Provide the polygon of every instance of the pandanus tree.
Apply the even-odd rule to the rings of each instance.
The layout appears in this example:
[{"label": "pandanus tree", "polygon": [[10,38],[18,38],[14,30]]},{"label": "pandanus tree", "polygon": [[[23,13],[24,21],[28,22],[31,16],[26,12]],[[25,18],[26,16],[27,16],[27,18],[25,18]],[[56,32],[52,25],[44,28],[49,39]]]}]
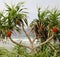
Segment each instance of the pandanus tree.
[{"label": "pandanus tree", "polygon": [[[3,24],[1,26],[4,26],[4,29],[5,31],[4,32],[5,34],[4,34],[5,36],[4,36],[4,39],[5,37],[11,40],[14,44],[18,45],[19,47],[25,47],[25,48],[29,48],[30,50],[33,51],[33,48],[32,47],[33,47],[33,44],[32,41],[29,36],[28,33],[26,32],[24,27],[25,25],[28,25],[28,22],[27,22],[27,15],[26,14],[27,12],[24,11],[24,9],[26,9],[26,8],[23,8],[23,6],[22,5],[23,5],[23,3],[18,3],[17,5],[12,5],[12,6],[10,6],[8,4],[5,3],[6,6],[5,14],[2,14],[2,17],[1,17],[2,19],[1,19],[3,22],[2,22]],[[11,38],[11,35],[13,33],[14,30],[18,31],[18,32],[20,32],[20,28],[22,28],[22,29],[25,33],[31,45],[31,47],[26,45],[28,45],[20,44],[21,43],[16,42]],[[21,5],[22,4],[22,5]],[[21,6],[22,6],[22,7]],[[2,29],[2,28],[1,29]],[[2,30],[1,30],[2,31]],[[2,34],[2,33],[1,33]]]},{"label": "pandanus tree", "polygon": [[[24,47],[30,49],[31,53],[34,53],[35,49],[36,49],[41,46],[47,43],[49,43],[49,45],[55,52],[55,48],[51,45],[49,41],[53,38],[54,34],[54,32],[57,32],[58,31],[57,28],[54,27],[53,30],[52,27],[54,26],[59,22],[57,20],[57,18],[59,14],[55,13],[53,13],[53,16],[51,13],[53,12],[51,12],[48,10],[47,9],[41,12],[40,10],[42,9],[38,8],[38,18],[32,22],[32,27],[30,31],[29,30],[29,34],[28,31],[27,33],[24,27],[26,26],[24,25],[28,25],[27,18],[27,14],[25,13],[28,13],[23,10],[27,8],[23,8],[23,3],[19,3],[16,5],[9,6],[9,5],[5,3],[6,7],[5,14],[0,14],[0,36],[3,36],[4,34],[4,38],[7,37],[8,37],[8,40],[9,38],[12,42],[20,47]],[[27,37],[28,41],[29,39],[30,45],[29,46],[22,44],[19,43],[14,41],[11,37],[11,35],[13,32],[15,30],[19,32],[20,32],[20,28],[22,28],[22,29],[25,33]],[[33,41],[30,37],[30,32],[33,30],[34,32],[34,34],[35,38],[34,36]],[[41,43],[39,43],[39,44],[35,46],[34,44],[35,40],[39,40],[37,39],[41,39]],[[57,23],[55,23],[53,22],[53,18],[55,22],[56,20],[57,22]],[[52,17],[55,16],[56,19],[55,19]],[[50,24],[52,23],[52,25]],[[53,26],[51,27],[49,26],[51,26]],[[54,25],[53,24],[56,24]]]},{"label": "pandanus tree", "polygon": [[[20,2],[16,5],[9,6],[9,5],[5,3],[6,7],[5,14],[0,14],[1,15],[0,18],[1,16],[0,21],[1,21],[0,24],[1,28],[0,26],[0,32],[1,30],[0,37],[2,35],[3,36],[4,34],[4,38],[7,37],[14,43],[20,46],[26,47],[27,46],[21,45],[13,40],[12,41],[11,35],[13,32],[15,30],[20,32],[20,27],[23,27],[24,30],[24,26],[25,24],[28,25],[27,21],[27,17],[26,13],[28,13],[23,10],[27,8],[25,8],[23,7],[23,3],[25,2]],[[2,36],[2,38],[3,38],[3,37]]]},{"label": "pandanus tree", "polygon": [[[51,43],[50,42],[51,39],[53,38],[54,40],[54,37],[58,37],[57,38],[59,37],[55,36],[56,34],[59,35],[56,33],[58,33],[60,29],[59,28],[59,21],[58,23],[60,14],[59,10],[55,9],[53,11],[47,10],[47,9],[41,12],[40,10],[42,9],[38,8],[38,18],[32,21],[30,25],[31,29],[34,31],[35,37],[35,39],[34,42],[37,38],[38,41],[40,39],[42,43],[41,45],[40,43],[40,46],[46,43],[50,46],[53,50],[55,49]],[[53,34],[54,36],[52,38],[52,36]],[[50,37],[51,37],[51,38],[50,39]],[[47,43],[47,42],[48,42],[49,43]],[[38,45],[38,47],[39,47],[39,46]]]},{"label": "pandanus tree", "polygon": [[[48,35],[47,34],[48,32],[47,24],[49,23],[46,20],[48,18],[49,11],[48,10],[45,10],[43,12],[40,11],[42,9],[38,8],[38,19],[32,21],[31,25],[30,25],[32,28],[34,28],[35,35],[37,35],[35,36],[38,39],[41,38],[42,43],[44,41],[46,40]],[[31,25],[32,25],[32,26]]]},{"label": "pandanus tree", "polygon": [[[51,29],[54,33],[57,33],[59,29],[59,18],[60,14],[59,10],[55,9],[51,10],[53,11],[46,10],[42,12],[40,11],[40,7],[38,10],[38,19],[32,21],[31,25],[30,25],[33,29],[35,26],[35,34],[37,34],[36,38],[37,37],[40,35],[39,33],[39,29],[41,33],[41,30],[43,30],[42,33],[43,34],[48,34]],[[45,38],[47,38],[48,35],[45,35]],[[43,33],[44,29],[45,31],[45,33]],[[43,35],[39,36],[41,37]],[[37,29],[38,29],[38,30],[37,31]],[[45,39],[45,40],[46,40],[47,39]]]}]

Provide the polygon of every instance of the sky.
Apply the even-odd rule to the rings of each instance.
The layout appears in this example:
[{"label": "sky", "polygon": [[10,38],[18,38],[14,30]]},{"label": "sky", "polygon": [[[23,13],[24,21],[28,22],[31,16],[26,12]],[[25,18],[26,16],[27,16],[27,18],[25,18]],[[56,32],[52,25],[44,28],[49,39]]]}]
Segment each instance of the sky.
[{"label": "sky", "polygon": [[27,11],[29,12],[28,17],[28,21],[30,24],[32,20],[37,18],[37,7],[39,7],[43,10],[48,7],[50,9],[55,8],[55,7],[59,9],[60,9],[60,0],[0,0],[0,11],[1,11],[5,10],[5,6],[4,3],[8,3],[9,5],[12,4],[16,4],[21,1],[24,1],[26,3],[24,4],[27,9],[28,7]]}]

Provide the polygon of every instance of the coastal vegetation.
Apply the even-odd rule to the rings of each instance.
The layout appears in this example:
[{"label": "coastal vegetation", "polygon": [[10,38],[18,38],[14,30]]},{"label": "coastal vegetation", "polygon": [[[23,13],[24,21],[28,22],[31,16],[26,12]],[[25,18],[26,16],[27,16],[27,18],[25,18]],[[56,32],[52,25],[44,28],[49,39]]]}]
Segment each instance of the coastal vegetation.
[{"label": "coastal vegetation", "polygon": [[[55,8],[51,10],[46,9],[42,11],[41,8],[37,8],[37,11],[38,15],[37,13],[38,18],[34,19],[31,23],[31,24],[28,25],[28,23],[27,18],[28,20],[27,16],[28,12],[24,11],[28,9],[23,7],[24,6],[24,2],[20,2],[15,5],[11,5],[11,6],[6,3],[5,2],[6,8],[3,12],[0,12],[0,37],[3,41],[6,37],[6,39],[8,42],[7,38],[8,39],[13,43],[15,44],[14,49],[13,47],[11,51],[6,50],[8,49],[2,48],[0,46],[0,57],[60,57],[60,48],[59,50],[60,46],[60,10],[59,10]],[[21,30],[25,33],[27,40],[28,38],[29,45],[25,44],[24,44],[21,42],[19,42],[19,43],[13,40],[12,35],[13,33],[14,35],[14,31],[19,32],[19,35]],[[25,27],[29,28],[29,29],[28,33],[25,29]],[[34,37],[32,38],[30,37],[31,31]],[[58,43],[56,43],[57,41],[58,39]]]}]

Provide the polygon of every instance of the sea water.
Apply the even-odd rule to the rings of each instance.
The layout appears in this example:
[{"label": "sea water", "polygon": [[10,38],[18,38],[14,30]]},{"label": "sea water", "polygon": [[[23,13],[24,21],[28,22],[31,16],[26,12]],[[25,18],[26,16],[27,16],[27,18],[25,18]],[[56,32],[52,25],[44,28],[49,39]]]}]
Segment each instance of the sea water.
[{"label": "sea water", "polygon": [[[24,44],[25,45],[30,45],[30,43],[28,39],[24,33],[22,34],[17,34],[19,33],[13,35],[12,33],[11,37],[15,42]],[[9,38],[7,40],[6,38],[2,41],[1,39],[0,43],[0,47],[3,47],[9,50],[15,46],[15,44],[10,41]],[[31,34],[30,36],[31,40],[33,37]]]}]

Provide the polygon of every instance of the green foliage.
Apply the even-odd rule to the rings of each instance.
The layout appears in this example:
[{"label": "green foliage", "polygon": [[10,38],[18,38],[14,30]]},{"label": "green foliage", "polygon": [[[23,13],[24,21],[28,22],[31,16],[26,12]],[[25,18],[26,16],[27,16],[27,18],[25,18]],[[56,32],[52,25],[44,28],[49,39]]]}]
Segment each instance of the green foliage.
[{"label": "green foliage", "polygon": [[[46,45],[44,45],[43,51],[41,51],[41,50],[38,52],[36,51],[33,54],[30,54],[26,48],[22,48],[23,47],[15,46],[12,50],[8,51],[7,49],[0,47],[0,57],[17,57],[17,56],[20,56],[20,57],[60,57],[60,53],[59,53],[60,51],[59,52],[57,48],[59,48],[59,45],[58,44],[53,44],[57,50],[55,52],[54,51],[50,49],[50,47],[49,46],[47,46],[47,44]],[[38,48],[37,48],[38,49]],[[60,49],[59,50],[60,50]]]},{"label": "green foliage", "polygon": [[28,25],[27,16],[27,11],[26,13],[25,9],[28,9],[23,7],[24,6],[24,2],[20,2],[18,3],[16,4],[18,5],[9,5],[6,3],[5,2],[6,8],[7,9],[3,11],[3,14],[1,11],[0,16],[0,36],[1,38],[5,38],[6,37],[6,33],[8,29],[12,32],[12,31],[16,30],[16,31],[20,32],[21,29],[19,28],[22,26]]},{"label": "green foliage", "polygon": [[[59,21],[60,15],[60,10],[53,8],[55,9],[50,10],[46,9],[43,11],[42,12],[41,8],[38,8],[38,18],[32,21],[30,25],[31,29],[35,32],[36,36],[35,34],[36,38],[41,38],[41,36],[43,36],[43,40],[46,39],[47,39],[48,33],[50,35],[53,27],[55,26],[58,30],[58,33],[54,34],[58,36],[53,36],[56,38],[59,36],[60,37],[58,34],[60,33],[60,21],[59,23],[60,19]],[[42,28],[42,27],[44,27],[43,31]],[[44,37],[45,34],[46,37]]]},{"label": "green foliage", "polygon": [[42,12],[40,8],[38,8],[38,19],[40,22],[41,23],[45,23],[43,22],[48,16],[49,12],[50,11],[46,9],[43,11]]},{"label": "green foliage", "polygon": [[[0,36],[1,38],[5,38],[6,37],[6,33],[8,29],[12,31],[13,30],[15,30],[19,32],[20,31],[20,27],[22,26],[25,27],[23,26],[28,25],[27,17],[27,13],[29,12],[23,11],[28,8],[23,8],[24,4],[23,6],[24,2],[20,2],[16,5],[13,5],[9,6],[6,2],[5,4],[6,6],[5,15],[3,11],[3,13],[0,13]],[[32,21],[31,26],[33,29],[34,30],[35,29],[36,34],[40,36],[42,35],[45,36],[41,38],[43,38],[43,40],[46,40],[48,37],[44,37],[46,36],[47,36],[47,34],[51,32],[52,27],[55,26],[57,27],[60,32],[60,23],[59,19],[60,15],[60,10],[56,9],[51,10],[51,11],[46,9],[43,11],[42,12],[40,8],[38,8],[38,18]],[[60,51],[59,49],[59,52],[57,48],[56,47],[56,51],[52,51],[48,45],[50,44],[46,45],[48,44],[42,46],[42,51],[41,48],[36,48],[40,50],[36,51],[38,50],[33,50],[35,51],[31,54],[30,54],[28,49],[23,47],[17,46],[16,45],[12,51],[8,51],[8,50],[4,48],[0,48],[0,57],[19,57],[17,56],[24,57],[60,57],[60,54],[59,56],[60,53],[59,54]],[[58,37],[57,33],[56,35],[55,33],[55,37]],[[44,28],[42,30],[39,29]],[[41,35],[39,34],[41,31]],[[49,34],[49,35],[50,36],[52,34]],[[48,28],[49,26],[49,30]],[[44,29],[44,32],[43,30]]]},{"label": "green foliage", "polygon": [[16,57],[16,53],[11,51],[9,51],[6,49],[2,47],[0,47],[0,57]]}]

